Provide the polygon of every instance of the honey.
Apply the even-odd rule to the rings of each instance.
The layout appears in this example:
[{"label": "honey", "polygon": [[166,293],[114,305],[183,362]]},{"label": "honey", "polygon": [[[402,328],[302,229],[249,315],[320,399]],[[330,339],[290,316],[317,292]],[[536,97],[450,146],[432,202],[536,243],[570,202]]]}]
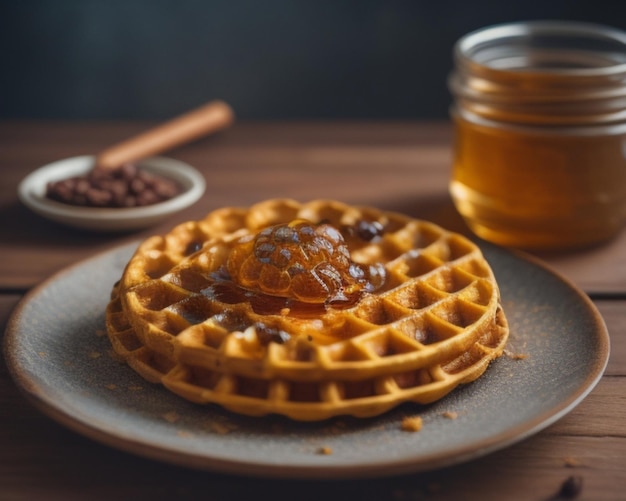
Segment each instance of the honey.
[{"label": "honey", "polygon": [[580,247],[608,240],[621,230],[626,219],[626,34],[606,27],[581,23],[535,22],[496,26],[470,34],[459,41],[455,47],[456,67],[450,78],[450,87],[456,99],[451,112],[455,129],[454,158],[450,190],[453,201],[470,228],[480,237],[502,245],[531,249],[562,249]]},{"label": "honey", "polygon": [[288,298],[304,303],[320,303],[336,306],[353,304],[364,291],[371,292],[381,287],[385,277],[385,268],[380,264],[365,266],[352,261],[349,249],[340,231],[329,224],[314,224],[304,220],[295,220],[290,223],[267,227],[257,234],[244,237],[236,242],[227,262],[227,269],[234,282],[243,288],[272,296]]}]

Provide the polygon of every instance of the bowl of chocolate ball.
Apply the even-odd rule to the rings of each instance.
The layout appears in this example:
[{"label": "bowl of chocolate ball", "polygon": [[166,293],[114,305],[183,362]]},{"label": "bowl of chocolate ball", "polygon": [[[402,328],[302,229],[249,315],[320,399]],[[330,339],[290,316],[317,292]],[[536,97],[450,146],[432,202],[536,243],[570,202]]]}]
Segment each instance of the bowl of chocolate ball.
[{"label": "bowl of chocolate ball", "polygon": [[197,202],[205,192],[206,183],[202,174],[186,163],[176,159],[155,155],[226,127],[233,122],[233,113],[229,106],[221,101],[214,101],[94,155],[84,155],[55,161],[37,169],[24,178],[17,189],[20,201],[34,212],[50,220],[77,228],[95,231],[133,231],[151,226]]}]

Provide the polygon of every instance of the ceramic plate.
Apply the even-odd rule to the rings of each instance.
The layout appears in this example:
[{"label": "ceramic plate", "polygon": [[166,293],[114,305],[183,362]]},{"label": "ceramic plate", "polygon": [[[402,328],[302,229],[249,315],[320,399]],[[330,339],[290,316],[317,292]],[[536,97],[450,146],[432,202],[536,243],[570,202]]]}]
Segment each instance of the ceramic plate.
[{"label": "ceramic plate", "polygon": [[[534,260],[490,246],[483,247],[501,286],[503,305],[512,328],[508,352],[525,357],[503,356],[494,362],[481,379],[456,390],[438,403],[422,408],[407,404],[375,419],[340,418],[321,423],[296,423],[277,417],[259,419],[234,415],[215,407],[194,405],[155,385],[151,385],[113,357],[104,330],[104,311],[111,288],[136,246],[132,244],[94,257],[59,273],[32,291],[15,311],[5,337],[5,353],[12,376],[25,393],[45,413],[70,428],[93,439],[136,454],[196,468],[244,474],[279,477],[326,478],[371,477],[432,469],[473,459],[522,440],[553,423],[574,408],[598,382],[606,366],[610,343],[603,320],[587,297],[575,287]],[[412,434],[399,428],[403,416],[421,414],[424,428]],[[333,454],[319,454],[325,446]]]}]

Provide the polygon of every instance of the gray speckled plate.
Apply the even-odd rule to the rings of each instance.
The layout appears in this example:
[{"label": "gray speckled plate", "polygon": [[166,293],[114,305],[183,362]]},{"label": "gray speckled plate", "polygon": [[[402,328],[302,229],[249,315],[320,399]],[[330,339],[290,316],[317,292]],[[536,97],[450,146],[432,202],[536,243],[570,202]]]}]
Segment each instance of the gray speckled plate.
[{"label": "gray speckled plate", "polygon": [[[114,447],[153,458],[197,468],[276,477],[339,478],[386,475],[431,469],[470,460],[524,439],[551,424],[571,410],[590,392],[602,375],[608,359],[609,339],[604,322],[591,302],[582,292],[534,260],[486,245],[484,251],[495,272],[501,288],[503,303],[511,328],[509,351],[526,357],[503,356],[492,364],[484,376],[429,407],[404,405],[380,417],[366,420],[343,418],[321,423],[296,423],[277,417],[259,419],[234,415],[215,407],[194,405],[146,381],[112,357],[104,328],[104,312],[110,290],[136,246],[131,244],[91,258],[57,274],[31,292],[16,309],[5,334],[5,354],[10,371],[17,384],[43,412],[77,432]],[[400,430],[401,417],[418,414],[423,418],[423,429],[416,434]],[[333,454],[319,454],[321,447],[329,447]],[[456,420],[445,416],[445,412],[456,413]]]}]

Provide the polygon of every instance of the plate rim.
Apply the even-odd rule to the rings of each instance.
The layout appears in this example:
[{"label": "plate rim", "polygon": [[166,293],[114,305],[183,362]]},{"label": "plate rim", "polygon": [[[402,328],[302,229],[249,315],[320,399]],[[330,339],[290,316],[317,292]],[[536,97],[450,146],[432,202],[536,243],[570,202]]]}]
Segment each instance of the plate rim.
[{"label": "plate rim", "polygon": [[604,319],[589,296],[569,279],[553,269],[539,258],[520,250],[503,248],[483,241],[477,242],[482,251],[492,249],[540,268],[567,287],[586,305],[594,324],[598,349],[594,352],[593,363],[594,370],[587,373],[583,382],[565,399],[531,419],[483,439],[454,449],[454,458],[450,457],[450,451],[442,450],[420,458],[410,457],[382,463],[370,462],[357,464],[305,465],[257,463],[213,457],[188,451],[183,454],[177,450],[141,440],[111,432],[106,425],[87,421],[72,415],[53,400],[44,398],[37,390],[37,383],[28,377],[19,363],[13,347],[17,342],[19,319],[27,305],[58,280],[69,274],[73,270],[88,263],[126,252],[131,252],[142,242],[132,241],[104,250],[61,269],[45,279],[27,292],[11,312],[3,338],[3,353],[9,374],[21,393],[42,413],[62,425],[103,445],[125,451],[142,457],[200,470],[256,477],[292,479],[321,479],[380,478],[410,473],[430,471],[476,459],[524,440],[553,424],[571,411],[593,390],[604,375],[610,355],[610,337]]}]

